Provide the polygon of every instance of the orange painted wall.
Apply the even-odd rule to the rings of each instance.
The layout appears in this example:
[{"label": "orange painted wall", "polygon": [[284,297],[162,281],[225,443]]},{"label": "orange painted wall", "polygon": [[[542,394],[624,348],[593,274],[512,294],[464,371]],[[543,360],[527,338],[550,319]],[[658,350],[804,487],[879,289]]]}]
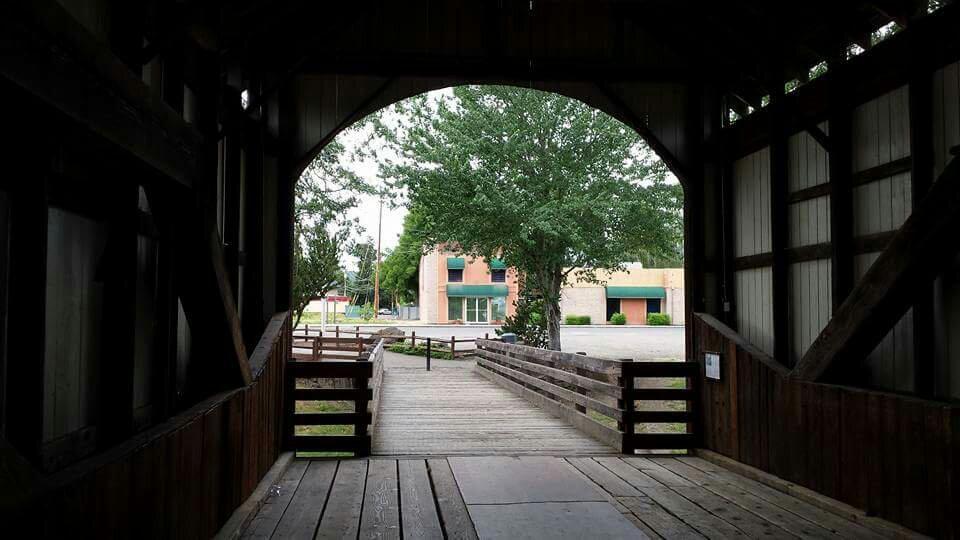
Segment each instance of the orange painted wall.
[{"label": "orange painted wall", "polygon": [[[429,255],[438,257],[437,269],[438,273],[435,277],[437,281],[437,323],[447,323],[451,322],[448,318],[447,277],[447,257],[461,256],[451,252],[435,251]],[[492,283],[488,263],[483,259],[476,259],[465,257],[465,266],[462,284],[469,285],[484,285]],[[506,312],[507,316],[513,315],[515,311],[515,305],[518,295],[518,288],[516,272],[513,268],[507,270],[506,283],[508,290]]]},{"label": "orange painted wall", "polygon": [[621,299],[621,311],[627,318],[627,324],[646,324],[647,313],[646,312],[646,299]]}]

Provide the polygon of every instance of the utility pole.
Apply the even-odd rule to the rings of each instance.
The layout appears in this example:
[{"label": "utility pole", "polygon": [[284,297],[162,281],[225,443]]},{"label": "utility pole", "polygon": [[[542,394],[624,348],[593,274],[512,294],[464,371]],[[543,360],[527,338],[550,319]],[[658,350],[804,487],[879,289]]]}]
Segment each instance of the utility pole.
[{"label": "utility pole", "polygon": [[379,319],[379,276],[381,260],[381,244],[382,222],[382,217],[383,201],[381,196],[380,201],[378,223],[377,250],[377,255],[375,271],[374,295],[373,306],[375,319]]}]

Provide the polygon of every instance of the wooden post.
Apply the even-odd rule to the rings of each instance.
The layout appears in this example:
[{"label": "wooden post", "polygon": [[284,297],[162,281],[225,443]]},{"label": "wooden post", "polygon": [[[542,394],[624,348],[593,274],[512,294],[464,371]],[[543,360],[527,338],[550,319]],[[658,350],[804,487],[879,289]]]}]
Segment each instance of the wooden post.
[{"label": "wooden post", "polygon": [[319,354],[319,346],[320,338],[316,338],[312,340],[312,360],[317,362]]},{"label": "wooden post", "polygon": [[427,336],[426,341],[426,370],[430,372],[431,364],[431,338]]},{"label": "wooden post", "polygon": [[417,332],[413,331],[411,333],[411,347],[414,348],[415,348],[416,344],[416,333]]},{"label": "wooden post", "polygon": [[[354,412],[363,415],[357,421],[354,426],[354,436],[357,440],[358,447],[355,453],[355,457],[362,457],[369,456],[371,449],[369,444],[359,445],[368,434],[367,423],[365,418],[368,408],[369,402],[365,399],[356,399]],[[365,376],[354,378],[354,389],[367,389],[369,385],[369,379]],[[363,344],[359,337],[357,342],[359,355],[357,361],[362,362],[369,361],[369,357],[363,357]]]},{"label": "wooden post", "polygon": [[451,336],[451,342],[450,346],[451,352],[451,360],[455,359],[456,353],[456,338],[455,336]]},{"label": "wooden post", "polygon": [[[916,210],[933,183],[933,112],[931,96],[933,95],[933,78],[930,70],[920,67],[911,79],[909,87],[909,105],[911,162],[912,210]],[[936,381],[935,368],[934,331],[936,324],[934,317],[934,283],[917,290],[912,313],[913,318],[914,388],[917,395],[921,397],[930,398],[934,397]]]},{"label": "wooden post", "polygon": [[783,83],[777,80],[774,87],[779,90],[771,95],[770,112],[770,177],[771,197],[770,201],[771,229],[771,249],[773,253],[772,282],[773,312],[774,356],[780,363],[789,363],[791,358],[789,343],[789,262],[787,258],[787,251],[789,239],[788,209],[788,173],[789,163],[788,134],[785,127],[786,111],[782,94]]},{"label": "wooden post", "polygon": [[[586,414],[587,411],[585,406],[577,404],[575,404],[575,409],[582,414]],[[577,367],[576,372],[577,374],[583,376],[589,376],[589,372],[586,370]],[[586,395],[586,390],[579,387],[576,390],[578,394]],[[577,352],[576,355],[586,356],[586,352]]]},{"label": "wooden post", "polygon": [[618,427],[623,434],[621,452],[625,454],[633,454],[635,450],[633,446],[633,437],[635,429],[635,422],[634,417],[635,407],[635,403],[633,399],[634,381],[632,366],[632,359],[625,359],[620,367],[621,371],[618,383],[622,390],[623,394],[620,400],[618,400],[618,408],[623,409],[623,417]]}]

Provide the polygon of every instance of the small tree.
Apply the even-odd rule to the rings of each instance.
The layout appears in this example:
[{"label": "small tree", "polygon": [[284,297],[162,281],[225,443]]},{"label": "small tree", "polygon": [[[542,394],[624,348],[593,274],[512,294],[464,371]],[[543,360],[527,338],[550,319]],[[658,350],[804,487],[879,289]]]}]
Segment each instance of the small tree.
[{"label": "small tree", "polygon": [[505,333],[513,333],[528,346],[545,348],[549,341],[546,319],[543,315],[543,303],[542,299],[534,295],[529,289],[521,288],[520,296],[516,302],[514,315],[507,317],[501,327],[495,330],[497,335],[501,336]]},{"label": "small tree", "polygon": [[320,225],[305,227],[297,225],[295,229],[295,246],[293,291],[294,327],[298,324],[304,311],[311,300],[338,287],[343,273],[339,262],[341,241],[345,232],[341,232],[330,234]]}]

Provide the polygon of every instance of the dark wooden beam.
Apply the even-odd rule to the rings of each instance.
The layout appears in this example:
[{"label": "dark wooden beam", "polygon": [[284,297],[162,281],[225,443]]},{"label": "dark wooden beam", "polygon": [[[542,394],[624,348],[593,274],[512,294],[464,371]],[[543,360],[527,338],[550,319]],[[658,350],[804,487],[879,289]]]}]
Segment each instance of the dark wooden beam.
[{"label": "dark wooden beam", "polygon": [[112,143],[146,163],[165,176],[184,185],[191,185],[196,175],[196,157],[202,140],[199,134],[174,111],[154,98],[140,79],[104,45],[94,40],[85,29],[53,0],[38,0],[34,2],[18,2],[6,8],[9,12],[0,21],[0,77],[5,77]]},{"label": "dark wooden beam", "polygon": [[829,156],[830,216],[830,228],[832,249],[831,260],[831,283],[832,307],[834,311],[842,304],[852,288],[854,275],[852,246],[853,226],[853,204],[851,174],[852,161],[851,154],[852,140],[851,112],[848,101],[840,90],[831,97],[831,111],[829,119],[831,138],[834,144]]},{"label": "dark wooden beam", "polygon": [[806,127],[807,132],[825,151],[830,152],[832,148],[832,143],[830,137],[817,125],[812,124]]},{"label": "dark wooden beam", "polygon": [[836,311],[833,317],[792,372],[792,376],[802,380],[817,381],[829,372],[855,365],[868,355],[910,307],[920,290],[929,290],[930,284],[944,266],[952,261],[960,247],[960,236],[956,232],[960,226],[960,160],[952,160],[917,208],[894,236],[889,245]]},{"label": "dark wooden beam", "polygon": [[637,131],[677,178],[683,183],[690,177],[690,172],[675,153],[665,146],[647,126],[645,121],[639,117],[625,101],[608,85],[599,82],[595,85],[600,91],[611,103],[614,107],[621,111],[622,117],[630,127]]},{"label": "dark wooden beam", "polygon": [[[930,189],[933,179],[934,148],[933,133],[933,84],[932,75],[928,72],[920,71],[915,74],[910,84],[909,91],[910,143],[912,157],[910,164],[913,211],[919,211],[919,205]],[[914,367],[915,392],[924,397],[933,397],[935,392],[934,307],[935,290],[932,284],[918,290],[913,307]]]}]

